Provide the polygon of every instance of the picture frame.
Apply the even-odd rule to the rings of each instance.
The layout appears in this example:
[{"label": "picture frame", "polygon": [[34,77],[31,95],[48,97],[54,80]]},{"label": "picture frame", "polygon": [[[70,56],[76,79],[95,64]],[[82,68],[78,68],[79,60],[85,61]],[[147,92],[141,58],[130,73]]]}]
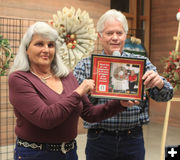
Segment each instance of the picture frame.
[{"label": "picture frame", "polygon": [[142,77],[145,72],[145,68],[146,60],[145,58],[136,58],[122,57],[116,56],[100,55],[92,54],[91,61],[91,77],[95,82],[95,87],[92,94],[91,95],[92,97],[101,98],[119,99],[124,100],[136,100],[140,101],[143,100],[144,91],[144,87]]}]

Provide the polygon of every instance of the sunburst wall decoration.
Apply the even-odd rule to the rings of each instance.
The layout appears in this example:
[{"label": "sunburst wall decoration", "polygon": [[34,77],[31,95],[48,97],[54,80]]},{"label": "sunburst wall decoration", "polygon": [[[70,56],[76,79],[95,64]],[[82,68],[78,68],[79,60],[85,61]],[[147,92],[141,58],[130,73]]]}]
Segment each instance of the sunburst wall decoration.
[{"label": "sunburst wall decoration", "polygon": [[79,61],[83,58],[89,56],[94,49],[94,45],[97,38],[97,34],[94,27],[93,19],[90,18],[88,12],[84,11],[82,11],[78,8],[76,11],[74,7],[69,8],[65,7],[60,12],[58,9],[57,14],[53,14],[53,20],[49,20],[49,23],[56,29],[59,34],[59,40],[61,44],[60,50],[60,54],[63,61],[69,68],[73,69],[77,63]]}]

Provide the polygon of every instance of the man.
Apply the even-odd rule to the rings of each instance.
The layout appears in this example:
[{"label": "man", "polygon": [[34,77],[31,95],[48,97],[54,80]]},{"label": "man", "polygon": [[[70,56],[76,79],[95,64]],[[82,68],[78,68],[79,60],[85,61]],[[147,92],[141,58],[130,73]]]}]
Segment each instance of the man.
[{"label": "man", "polygon": [[[89,123],[85,122],[84,127],[88,129],[87,141],[86,148],[86,156],[87,160],[144,160],[145,155],[144,142],[142,127],[145,124],[149,123],[148,106],[146,99],[139,104],[134,101],[120,101],[121,105],[125,106],[134,105],[134,106],[122,112],[111,118],[105,120],[98,123]],[[97,28],[98,36],[103,48],[102,55],[113,55],[113,52],[119,51],[120,55],[124,57],[134,57],[139,58],[143,56],[128,53],[124,52],[123,49],[125,42],[128,30],[128,24],[125,16],[121,12],[114,10],[108,10],[105,14],[101,16],[97,24]],[[150,62],[148,58],[144,57],[146,60],[146,71],[143,76],[144,84],[148,91],[149,96],[156,101],[166,101],[170,100],[173,96],[173,89],[171,85],[162,77],[158,74],[155,66]],[[85,79],[90,77],[91,59],[92,58],[88,57],[79,62],[75,68],[74,73],[80,83]],[[95,103],[106,103],[107,99],[100,98],[98,99],[94,99],[90,97],[90,99]]]}]

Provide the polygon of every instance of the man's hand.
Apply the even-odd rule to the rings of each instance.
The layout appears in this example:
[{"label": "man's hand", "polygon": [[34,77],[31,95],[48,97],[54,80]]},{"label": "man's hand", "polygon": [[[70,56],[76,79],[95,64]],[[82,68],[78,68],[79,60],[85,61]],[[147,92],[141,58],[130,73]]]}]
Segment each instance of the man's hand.
[{"label": "man's hand", "polygon": [[159,74],[152,70],[150,71],[148,71],[143,75],[142,79],[144,80],[144,84],[146,87],[147,88],[152,88],[156,87],[160,89],[164,86],[164,82],[163,81],[159,75]]},{"label": "man's hand", "polygon": [[[140,101],[136,101],[135,99],[135,101],[127,100],[120,100],[120,104],[124,107],[131,107],[135,105],[139,105],[140,103]],[[147,100],[146,99],[146,97],[144,93],[143,101]]]},{"label": "man's hand", "polygon": [[131,107],[135,105],[139,105],[140,103],[141,102],[134,100],[136,101],[126,100],[120,100],[120,104],[124,107]]}]

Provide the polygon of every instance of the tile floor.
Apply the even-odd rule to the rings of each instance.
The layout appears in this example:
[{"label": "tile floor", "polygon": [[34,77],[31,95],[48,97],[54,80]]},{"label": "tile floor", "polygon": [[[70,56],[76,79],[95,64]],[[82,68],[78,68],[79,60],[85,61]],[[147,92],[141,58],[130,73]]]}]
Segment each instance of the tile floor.
[{"label": "tile floor", "polygon": [[[161,140],[162,136],[163,126],[162,124],[150,123],[147,125],[145,125],[143,129],[144,133],[145,145],[146,151],[146,155],[145,160],[160,160],[161,146]],[[168,127],[166,141],[166,145],[180,145],[180,128],[169,126]],[[81,134],[77,136],[78,148],[78,152],[79,160],[85,160],[84,147],[85,149],[86,139],[86,134]]]}]

